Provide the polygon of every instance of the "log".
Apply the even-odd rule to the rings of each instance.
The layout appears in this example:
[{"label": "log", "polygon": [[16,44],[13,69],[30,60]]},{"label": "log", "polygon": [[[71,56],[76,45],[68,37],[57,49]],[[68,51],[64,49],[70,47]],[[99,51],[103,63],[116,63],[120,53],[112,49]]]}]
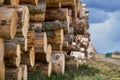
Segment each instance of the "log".
[{"label": "log", "polygon": [[42,32],[42,23],[30,22],[30,29],[35,31],[36,32]]},{"label": "log", "polygon": [[5,40],[5,50],[4,57],[7,58],[16,57],[20,57],[21,49],[20,50],[20,45],[15,43],[14,41],[10,40]]},{"label": "log", "polygon": [[21,5],[22,4],[27,3],[37,5],[39,0],[20,0]]},{"label": "log", "polygon": [[35,49],[35,53],[46,53],[47,51],[47,39],[46,32],[41,32],[43,33],[35,33],[34,43]]},{"label": "log", "polygon": [[64,52],[60,51],[54,51],[52,55],[52,72],[56,73],[57,74],[64,74],[65,66],[65,57]]},{"label": "log", "polygon": [[52,66],[51,62],[47,63],[37,62],[36,63],[34,67],[29,67],[28,70],[30,72],[38,72],[43,74],[49,77],[51,76]]},{"label": "log", "polygon": [[15,36],[18,37],[27,37],[27,34],[29,26],[29,11],[27,6],[20,6],[22,5],[18,6],[19,5],[15,6],[17,5],[12,6],[14,5],[10,5],[8,6],[4,6],[11,9],[15,9],[17,12],[18,16],[18,20],[17,31]]},{"label": "log", "polygon": [[41,61],[47,63],[47,62],[51,62],[51,60],[52,48],[50,44],[49,44],[47,48],[47,52],[45,53],[35,53],[36,57],[35,59],[38,61]]},{"label": "log", "polygon": [[4,0],[4,4],[11,5],[19,5],[19,0]]},{"label": "log", "polygon": [[76,0],[59,0],[61,3],[62,7],[74,7],[76,4]]},{"label": "log", "polygon": [[1,37],[0,40],[0,63],[4,61],[4,41]]},{"label": "log", "polygon": [[63,44],[63,51],[67,51],[69,45],[68,41],[64,41]]},{"label": "log", "polygon": [[5,80],[22,80],[22,69],[20,65],[18,68],[6,67],[5,78]]},{"label": "log", "polygon": [[4,80],[5,78],[5,66],[4,61],[1,62],[0,60],[0,80]]},{"label": "log", "polygon": [[17,24],[18,20],[18,17],[17,12],[13,9],[9,9],[2,7],[0,7],[0,37],[7,39],[13,39],[16,33]]},{"label": "log", "polygon": [[61,29],[59,30],[45,32],[47,33],[48,41],[49,44],[62,44],[64,39],[64,33],[63,29]]},{"label": "log", "polygon": [[42,29],[44,31],[51,31],[61,29],[63,29],[65,33],[68,33],[69,31],[69,23],[65,22],[61,22],[55,21],[57,22],[54,21],[52,22],[43,22]]},{"label": "log", "polygon": [[28,42],[27,40],[28,44],[27,42],[28,48],[30,48],[34,46],[34,44],[35,32],[33,30],[29,30],[28,33],[27,38]]},{"label": "log", "polygon": [[45,19],[45,13],[30,13],[30,21],[33,22],[43,22]]},{"label": "log", "polygon": [[28,74],[27,69],[27,65],[20,64],[22,65],[20,65],[22,68],[22,80],[27,80],[27,76]]},{"label": "log", "polygon": [[69,45],[67,49],[67,50],[72,51],[80,51],[79,47],[78,49],[76,45]]},{"label": "log", "polygon": [[74,35],[70,34],[65,34],[65,41],[68,41],[69,45],[70,43],[71,45],[74,40]]},{"label": "log", "polygon": [[21,57],[12,57],[10,58],[5,58],[5,66],[10,67],[19,67],[21,61]]},{"label": "log", "polygon": [[29,50],[25,52],[22,52],[21,57],[21,63],[23,64],[27,64],[25,65],[33,67],[35,62],[35,54],[34,45],[31,49],[30,47]]},{"label": "log", "polygon": [[67,21],[68,23],[68,8],[60,8],[56,9],[47,9],[45,13],[45,21],[57,21],[55,20],[63,21]]},{"label": "log", "polygon": [[52,48],[52,50],[56,50],[61,51],[63,50],[63,44],[51,44]]},{"label": "log", "polygon": [[34,14],[35,13],[44,13],[46,10],[46,0],[39,0],[37,5],[27,4],[26,5],[28,6],[29,10],[29,12]]},{"label": "log", "polygon": [[0,0],[0,4],[1,6],[4,2],[4,0]]},{"label": "log", "polygon": [[49,9],[57,8],[61,8],[61,3],[59,2],[55,2],[57,3],[46,3],[46,8]]}]

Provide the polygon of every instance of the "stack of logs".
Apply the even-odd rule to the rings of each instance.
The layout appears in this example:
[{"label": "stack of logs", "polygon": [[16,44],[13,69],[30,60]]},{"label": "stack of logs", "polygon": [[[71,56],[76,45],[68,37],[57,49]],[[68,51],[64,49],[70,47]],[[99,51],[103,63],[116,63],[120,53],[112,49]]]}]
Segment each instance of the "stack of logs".
[{"label": "stack of logs", "polygon": [[[80,0],[0,0],[0,80],[27,80],[27,73],[30,72],[40,72],[48,76],[50,76],[52,71],[53,72],[57,74],[64,74],[65,66],[66,65],[72,66],[71,65],[71,64],[76,67],[78,67],[78,63],[79,59],[87,60],[88,55],[94,55],[95,50],[92,45],[90,41],[90,34],[88,31],[89,26],[88,23],[88,14],[89,12],[85,4],[82,4]],[[79,52],[78,55],[80,56],[73,55],[71,56],[72,51],[74,53]],[[83,54],[84,56],[82,57],[79,55]]]}]

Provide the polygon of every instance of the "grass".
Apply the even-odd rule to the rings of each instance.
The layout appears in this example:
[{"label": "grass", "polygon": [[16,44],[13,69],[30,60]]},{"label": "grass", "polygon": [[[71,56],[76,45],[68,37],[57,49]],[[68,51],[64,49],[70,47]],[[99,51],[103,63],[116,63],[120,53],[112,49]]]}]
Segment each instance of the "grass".
[{"label": "grass", "polygon": [[113,65],[108,63],[103,62],[99,62],[94,60],[95,61],[91,61],[86,64],[81,64],[79,68],[78,69],[67,67],[66,68],[65,73],[64,75],[60,75],[52,74],[51,77],[44,76],[43,74],[39,73],[29,73],[28,78],[28,80],[120,80],[120,67],[118,66]]}]

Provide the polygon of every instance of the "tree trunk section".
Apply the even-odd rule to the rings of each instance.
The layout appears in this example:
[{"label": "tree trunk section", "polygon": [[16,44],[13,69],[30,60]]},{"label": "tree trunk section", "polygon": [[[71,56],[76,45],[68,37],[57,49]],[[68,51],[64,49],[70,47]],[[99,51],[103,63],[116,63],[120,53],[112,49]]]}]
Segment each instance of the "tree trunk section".
[{"label": "tree trunk section", "polygon": [[62,44],[64,39],[64,33],[63,29],[61,29],[59,30],[45,32],[47,33],[48,41],[49,44]]},{"label": "tree trunk section", "polygon": [[68,33],[69,31],[69,23],[65,22],[61,22],[55,21],[57,22],[54,21],[52,22],[43,22],[42,29],[44,31],[51,31],[61,29],[63,29],[65,33]]},{"label": "tree trunk section", "polygon": [[64,74],[65,66],[65,59],[64,52],[60,51],[54,51],[52,55],[52,72],[56,73],[57,74]]},{"label": "tree trunk section", "polygon": [[33,22],[43,22],[45,19],[45,13],[30,13],[30,21]]},{"label": "tree trunk section", "polygon": [[67,41],[64,41],[63,44],[63,51],[67,51],[67,49],[69,45]]},{"label": "tree trunk section", "polygon": [[22,4],[27,3],[37,5],[39,0],[20,0],[21,5]]},{"label": "tree trunk section", "polygon": [[29,67],[28,70],[30,72],[37,72],[41,73],[50,77],[51,76],[52,66],[51,62],[47,63],[37,62],[34,67]]},{"label": "tree trunk section", "polygon": [[19,5],[19,0],[4,0],[4,4],[11,5]]},{"label": "tree trunk section", "polygon": [[26,52],[22,52],[21,57],[21,63],[23,64],[27,64],[25,65],[33,67],[35,62],[35,53],[34,46],[27,51]]},{"label": "tree trunk section", "polygon": [[22,80],[22,67],[20,65],[18,68],[6,67],[5,78],[5,80]]},{"label": "tree trunk section", "polygon": [[46,3],[46,8],[49,9],[57,8],[61,8],[61,3],[59,2],[55,2],[57,3]]},{"label": "tree trunk section", "polygon": [[0,60],[0,80],[4,80],[5,78],[5,66],[4,61],[1,62]]},{"label": "tree trunk section", "polygon": [[35,59],[38,61],[41,61],[47,63],[47,62],[51,62],[51,59],[52,49],[51,45],[48,45],[47,50],[47,52],[45,53],[35,53],[36,57]]},{"label": "tree trunk section", "polygon": [[8,9],[4,7],[1,7],[0,10],[0,37],[7,39],[13,39],[16,33],[17,24],[18,20],[18,16],[16,11],[13,9]]},{"label": "tree trunk section", "polygon": [[5,43],[5,53],[4,57],[7,58],[16,57],[20,57],[21,49],[20,50],[20,45],[15,43],[15,42],[10,40],[6,40]]},{"label": "tree trunk section", "polygon": [[66,8],[60,8],[56,9],[47,9],[45,15],[45,21],[57,21],[55,20],[64,21],[68,21],[68,9]]},{"label": "tree trunk section", "polygon": [[27,65],[20,64],[22,65],[20,65],[22,68],[22,80],[27,80],[28,71],[27,70]]},{"label": "tree trunk section", "polygon": [[30,22],[30,28],[29,26],[30,29],[35,31],[37,33],[42,32],[42,23]]},{"label": "tree trunk section", "polygon": [[4,0],[0,0],[0,4],[1,6],[4,2]]},{"label": "tree trunk section", "polygon": [[62,51],[63,49],[63,44],[51,44],[53,52],[54,50],[57,51],[55,50]]},{"label": "tree trunk section", "polygon": [[4,61],[4,41],[1,37],[0,40],[0,63]]}]

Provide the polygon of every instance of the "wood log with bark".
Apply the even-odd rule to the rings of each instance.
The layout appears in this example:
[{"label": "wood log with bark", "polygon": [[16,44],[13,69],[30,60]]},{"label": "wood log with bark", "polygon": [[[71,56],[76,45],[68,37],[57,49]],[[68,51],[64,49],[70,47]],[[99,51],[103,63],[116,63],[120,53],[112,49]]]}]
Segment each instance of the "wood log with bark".
[{"label": "wood log with bark", "polygon": [[30,28],[29,26],[30,29],[35,31],[37,33],[42,32],[42,23],[30,22]]},{"label": "wood log with bark", "polygon": [[18,16],[16,10],[12,9],[9,9],[4,7],[0,7],[0,37],[7,39],[13,39],[15,37],[17,25],[18,20]]},{"label": "wood log with bark", "polygon": [[20,0],[21,5],[22,4],[27,3],[37,5],[39,0]]},{"label": "wood log with bark", "polygon": [[34,46],[30,48],[29,47],[28,51],[24,52],[21,53],[21,63],[23,64],[27,64],[25,65],[33,67],[35,63],[35,51]]},{"label": "wood log with bark", "polygon": [[18,20],[17,31],[15,36],[18,37],[27,37],[27,34],[29,26],[29,11],[27,6],[18,5],[20,6],[16,5],[11,5],[7,6],[3,6],[6,7],[9,9],[15,9],[17,12],[18,16]]},{"label": "wood log with bark", "polygon": [[1,62],[0,60],[0,80],[4,80],[5,78],[5,66],[4,61]]},{"label": "wood log with bark", "polygon": [[64,52],[60,51],[53,51],[52,58],[52,72],[56,73],[57,74],[64,74],[65,66],[65,57]]},{"label": "wood log with bark", "polygon": [[52,48],[50,44],[49,44],[47,48],[47,52],[45,53],[37,53],[39,52],[35,53],[36,57],[35,59],[38,61],[41,61],[47,63],[47,62],[51,62],[51,60]]},{"label": "wood log with bark", "polygon": [[0,0],[0,4],[1,6],[4,2],[4,0]]},{"label": "wood log with bark", "polygon": [[56,50],[61,51],[63,50],[63,44],[51,44],[52,48],[52,50]]},{"label": "wood log with bark", "polygon": [[50,22],[43,22],[42,29],[44,31],[55,31],[53,30],[63,29],[64,31],[64,33],[68,33],[69,31],[69,23],[65,22],[61,22],[57,21],[56,22],[54,21]]},{"label": "wood log with bark", "polygon": [[61,3],[62,7],[74,7],[76,4],[76,0],[59,0]]},{"label": "wood log with bark", "polygon": [[6,67],[5,76],[5,80],[22,80],[22,67],[20,65],[18,68]]},{"label": "wood log with bark", "polygon": [[67,51],[68,49],[69,44],[68,41],[64,41],[63,44],[63,51]]},{"label": "wood log with bark", "polygon": [[63,29],[61,29],[59,30],[45,32],[47,33],[48,41],[49,44],[62,44],[64,39],[64,33]]},{"label": "wood log with bark", "polygon": [[42,74],[50,77],[51,76],[52,66],[51,62],[48,63],[36,62],[34,67],[29,67],[28,70],[30,72],[37,72],[42,73]]},{"label": "wood log with bark", "polygon": [[68,8],[60,8],[56,9],[47,9],[45,15],[45,21],[54,21],[59,20],[60,21],[64,21],[68,22]]},{"label": "wood log with bark", "polygon": [[4,0],[4,4],[11,5],[19,5],[19,0]]},{"label": "wood log with bark", "polygon": [[53,3],[46,3],[46,8],[49,9],[57,8],[61,8],[61,3],[60,2],[57,2]]}]

